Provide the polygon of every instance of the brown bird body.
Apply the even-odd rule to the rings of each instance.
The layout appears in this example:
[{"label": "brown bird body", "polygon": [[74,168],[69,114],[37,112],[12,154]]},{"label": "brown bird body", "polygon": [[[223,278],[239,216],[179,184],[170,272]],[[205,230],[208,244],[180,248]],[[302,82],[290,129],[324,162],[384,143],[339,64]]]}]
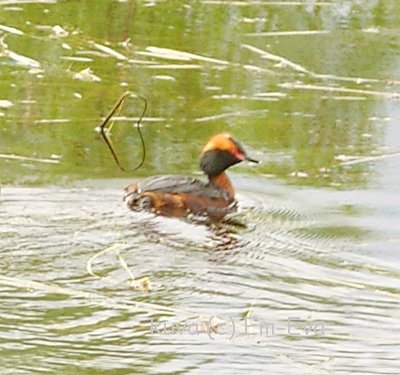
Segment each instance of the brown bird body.
[{"label": "brown bird body", "polygon": [[183,217],[189,214],[204,215],[215,218],[222,218],[235,207],[235,192],[230,180],[224,170],[244,160],[257,161],[248,158],[242,146],[227,133],[219,133],[211,138],[202,150],[200,161],[200,167],[208,177],[208,181],[202,181],[198,179],[184,176],[168,175],[151,177],[130,185],[125,190],[126,194],[124,199],[132,210],[139,211],[144,210],[167,216]]}]

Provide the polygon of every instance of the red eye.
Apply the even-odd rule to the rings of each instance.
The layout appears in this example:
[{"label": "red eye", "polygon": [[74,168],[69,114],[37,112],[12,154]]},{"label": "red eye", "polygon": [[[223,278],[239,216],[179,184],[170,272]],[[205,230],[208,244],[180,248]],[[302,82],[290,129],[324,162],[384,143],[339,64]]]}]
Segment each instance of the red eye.
[{"label": "red eye", "polygon": [[234,149],[232,153],[237,159],[241,160],[245,160],[246,156],[245,154],[237,149]]}]

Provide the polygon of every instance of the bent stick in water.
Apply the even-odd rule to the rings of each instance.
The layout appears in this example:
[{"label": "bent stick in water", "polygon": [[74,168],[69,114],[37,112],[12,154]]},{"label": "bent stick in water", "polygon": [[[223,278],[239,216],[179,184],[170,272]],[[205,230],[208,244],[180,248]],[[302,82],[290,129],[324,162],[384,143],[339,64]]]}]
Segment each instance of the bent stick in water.
[{"label": "bent stick in water", "polygon": [[107,129],[106,126],[116,113],[118,111],[118,115],[125,101],[128,96],[140,98],[144,103],[144,108],[138,120],[136,125],[139,135],[142,147],[142,158],[140,163],[133,169],[135,170],[139,169],[145,162],[146,154],[145,144],[144,139],[140,127],[141,122],[146,112],[147,108],[147,100],[143,97],[139,95],[135,95],[127,91],[120,97],[114,106],[108,114],[102,123],[99,127],[100,133],[110,151],[112,155],[114,160],[121,171],[126,172],[119,160],[115,149],[109,135],[114,124],[114,121]]}]

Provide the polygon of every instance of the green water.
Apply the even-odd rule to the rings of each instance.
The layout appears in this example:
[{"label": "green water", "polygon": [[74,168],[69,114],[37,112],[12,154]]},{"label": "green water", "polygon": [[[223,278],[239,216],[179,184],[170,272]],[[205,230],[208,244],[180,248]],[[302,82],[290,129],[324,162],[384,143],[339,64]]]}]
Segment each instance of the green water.
[{"label": "green water", "polygon": [[[322,1],[34,1],[0,0],[0,247],[2,251],[0,285],[0,374],[57,373],[61,374],[206,373],[262,373],[267,369],[272,374],[384,374],[399,374],[399,223],[400,80],[399,59],[400,6],[396,0]],[[123,186],[141,177],[161,173],[197,174],[199,151],[209,137],[219,131],[229,131],[246,146],[248,153],[263,162],[258,166],[240,165],[231,172],[240,205],[238,219],[247,225],[243,228],[213,228],[128,212],[121,200]],[[121,95],[128,90],[147,98],[148,108],[141,125],[146,145],[146,162],[137,172],[121,173],[96,129]],[[142,112],[143,102],[129,98],[114,124],[111,137],[122,164],[129,172],[140,162],[142,151],[135,120]],[[214,342],[206,333],[165,336],[151,333],[151,319],[177,319],[200,314],[205,320],[216,314],[227,323],[231,317],[238,325],[235,337],[219,335]],[[86,268],[87,261],[97,253],[116,244],[135,277],[149,276],[152,288],[147,292],[132,288],[129,276],[113,249],[94,260],[93,268],[102,278],[91,277]],[[275,322],[276,334],[272,338],[243,332],[243,318],[249,310],[258,321]],[[287,319],[299,316],[302,325],[323,321],[325,334],[309,335],[292,336],[287,329]],[[157,304],[135,308],[134,301]]]}]

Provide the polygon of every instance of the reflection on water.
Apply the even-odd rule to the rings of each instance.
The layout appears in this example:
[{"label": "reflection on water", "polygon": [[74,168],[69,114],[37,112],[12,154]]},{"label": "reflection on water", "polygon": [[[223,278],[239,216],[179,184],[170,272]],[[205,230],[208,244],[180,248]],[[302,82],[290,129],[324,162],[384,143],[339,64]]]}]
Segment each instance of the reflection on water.
[{"label": "reflection on water", "polygon": [[[228,129],[259,152],[264,162],[260,172],[283,177],[294,183],[340,187],[365,185],[371,173],[369,165],[364,163],[349,168],[340,166],[347,157],[373,156],[387,152],[382,143],[390,116],[383,102],[399,95],[395,60],[398,41],[391,31],[394,26],[392,15],[399,13],[395,1],[367,1],[359,5],[310,2],[306,6],[235,2],[230,6],[225,2],[124,2],[104,1],[95,5],[83,0],[79,5],[72,3],[4,5],[0,23],[3,35],[1,65],[1,153],[48,160],[19,162],[4,158],[2,182],[40,182],[91,176],[114,176],[118,173],[94,130],[122,92],[128,89],[147,97],[149,108],[143,128],[149,153],[143,174],[180,171],[190,173],[197,168],[196,160],[199,149],[212,132]],[[130,101],[114,129],[113,137],[126,165],[134,167],[140,159],[140,141],[127,118],[135,119],[141,112],[142,103]],[[302,33],[307,30],[324,32]]]},{"label": "reflection on water", "polygon": [[[322,374],[374,373],[398,374],[399,294],[398,248],[399,244],[399,109],[398,36],[400,10],[396,0],[278,2],[256,1],[83,1],[77,2],[0,0],[0,247],[2,251],[0,285],[0,366],[2,373],[149,373],[260,372],[268,366],[269,373]],[[148,156],[140,174],[172,173],[191,174],[197,170],[198,151],[211,134],[221,130],[231,131],[262,164],[234,168],[246,174],[233,174],[241,208],[229,224],[208,226],[131,212],[123,206],[121,189],[128,181],[110,177],[122,177],[95,130],[118,97],[127,89],[145,96],[149,104],[143,127]],[[132,100],[117,118],[111,135],[125,166],[131,170],[141,158],[140,140],[132,125],[141,113],[142,103]],[[213,342],[201,324],[199,336],[187,333],[170,336],[151,332],[151,321],[168,320],[168,324],[194,317],[205,322],[214,315],[229,333],[219,336],[217,327],[212,325]],[[274,325],[274,335],[252,335],[244,330],[245,318]],[[145,292],[133,287],[132,278],[149,277],[152,290]],[[96,278],[86,271],[90,257],[117,244],[122,245],[95,258],[92,265]],[[232,320],[238,327],[230,339]],[[291,317],[295,334],[287,331]],[[42,187],[15,187],[33,183]],[[93,177],[105,180],[76,181]]]}]

